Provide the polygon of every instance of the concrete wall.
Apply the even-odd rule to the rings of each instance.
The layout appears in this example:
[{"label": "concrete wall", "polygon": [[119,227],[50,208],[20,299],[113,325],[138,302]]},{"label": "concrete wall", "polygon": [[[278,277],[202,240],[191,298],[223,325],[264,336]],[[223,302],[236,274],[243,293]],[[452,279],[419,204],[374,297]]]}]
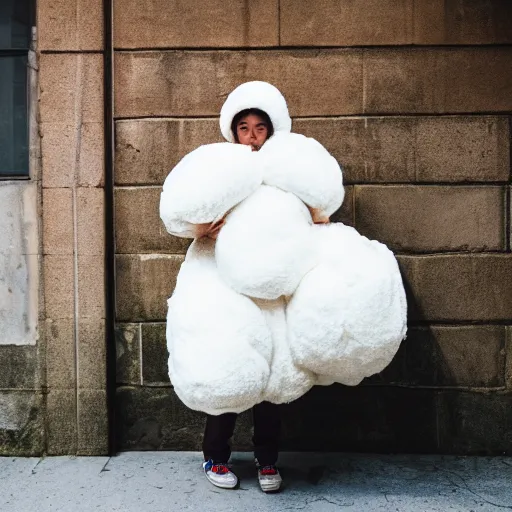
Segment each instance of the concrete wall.
[{"label": "concrete wall", "polygon": [[[410,334],[389,368],[355,388],[336,386],[317,389],[285,408],[284,449],[298,449],[473,453],[512,452],[512,259],[510,243],[510,116],[512,99],[512,5],[498,0],[400,1],[274,0],[179,3],[155,0],[115,0],[115,115],[116,119],[115,190],[117,285],[117,430],[120,449],[200,449],[203,416],[188,410],[175,397],[166,372],[165,325],[166,299],[170,294],[188,243],[167,235],[158,217],[159,190],[168,171],[184,154],[201,144],[220,140],[216,116],[227,94],[241,82],[254,79],[267,80],[279,87],[287,98],[296,131],[318,138],[345,168],[347,199],[335,218],[356,226],[365,235],[385,242],[398,253],[410,304]],[[234,441],[241,448],[250,448],[250,420],[243,414]]]},{"label": "concrete wall", "polygon": [[[277,84],[288,100],[296,131],[318,138],[344,166],[347,193],[344,205],[333,218],[356,226],[362,233],[386,242],[397,252],[407,286],[410,308],[410,334],[389,368],[355,388],[336,386],[317,389],[285,408],[284,449],[303,449],[491,453],[512,451],[512,256],[510,242],[510,121],[512,106],[512,6],[499,0],[358,0],[348,3],[331,0],[253,0],[174,2],[159,0],[118,0],[114,1],[116,150],[115,176],[117,375],[117,432],[119,449],[199,449],[204,417],[183,407],[168,384],[164,325],[167,302],[188,242],[167,235],[157,216],[160,188],[168,171],[185,154],[201,144],[220,140],[216,116],[225,97],[238,83],[256,78]],[[31,181],[0,183],[0,454],[101,454],[107,451],[105,303],[104,35],[103,0],[38,0],[38,52],[31,57],[31,95],[39,104],[31,109]],[[244,414],[234,440],[239,448],[250,448],[250,417]]]},{"label": "concrete wall", "polygon": [[38,7],[40,87],[40,124],[42,159],[43,271],[45,301],[40,328],[44,336],[46,355],[46,386],[45,449],[48,454],[105,454],[108,448],[106,398],[104,232],[104,143],[103,6],[101,0],[39,0]]}]

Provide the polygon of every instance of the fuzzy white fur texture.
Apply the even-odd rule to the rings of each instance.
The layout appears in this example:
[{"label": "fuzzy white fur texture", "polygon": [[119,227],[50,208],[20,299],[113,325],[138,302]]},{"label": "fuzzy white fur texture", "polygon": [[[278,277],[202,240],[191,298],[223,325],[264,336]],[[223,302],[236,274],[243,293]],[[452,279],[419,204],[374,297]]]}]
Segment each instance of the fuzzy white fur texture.
[{"label": "fuzzy white fur texture", "polygon": [[213,414],[228,412],[240,412],[262,401],[269,378],[273,349],[271,334],[261,310],[248,298],[238,294],[228,287],[220,278],[216,269],[214,254],[214,242],[208,239],[201,239],[193,242],[187,253],[186,261],[182,265],[175,290],[168,302],[167,331],[167,346],[169,353],[169,370],[172,383],[179,398],[190,408]]},{"label": "fuzzy white fur texture", "polygon": [[270,186],[262,185],[250,196],[241,203],[227,216],[225,224],[218,236],[216,248],[216,259],[220,275],[228,285],[238,292],[255,298],[274,299],[284,295],[290,295],[294,292],[303,276],[313,267],[313,253],[309,249],[312,219],[307,207],[295,195]]},{"label": "fuzzy white fur texture", "polygon": [[258,153],[236,144],[216,144],[203,146],[185,157],[167,178],[161,197],[160,213],[168,231],[181,236],[193,236],[194,224],[209,222],[227,216],[216,241],[201,239],[193,241],[180,270],[175,290],[168,302],[167,334],[170,378],[180,399],[190,408],[213,414],[243,411],[264,400],[280,404],[297,399],[315,385],[328,385],[334,382],[355,386],[364,378],[380,371],[391,361],[406,333],[406,304],[403,284],[395,257],[385,245],[362,236],[354,229],[342,224],[314,225],[308,207],[317,208],[329,216],[341,204],[343,193],[341,170],[336,162],[318,142],[299,135],[279,132],[266,142]]},{"label": "fuzzy white fur texture", "polygon": [[300,134],[290,133],[277,133],[262,146],[257,156],[263,175],[263,183],[273,186],[294,194],[306,204],[325,215],[330,216],[341,206],[344,196],[342,173],[338,163],[318,141]]},{"label": "fuzzy white fur texture", "polygon": [[288,305],[287,312],[288,341],[296,363],[319,375],[332,381],[348,385],[356,385],[365,377],[380,372],[390,363],[406,333],[406,300],[401,277],[395,257],[385,245],[362,236],[353,228],[338,223],[325,226],[314,226],[314,246],[318,253],[320,263],[304,277]]},{"label": "fuzzy white fur texture", "polygon": [[234,137],[230,127],[234,116],[243,110],[251,108],[256,108],[266,112],[269,116],[273,125],[274,133],[289,133],[291,130],[291,120],[286,101],[280,91],[274,86],[266,82],[258,81],[252,81],[240,85],[229,94],[221,110],[219,120],[221,132],[228,142],[234,142]]},{"label": "fuzzy white fur texture", "polygon": [[160,216],[168,232],[177,236],[193,237],[192,225],[212,222],[221,218],[234,206],[257,190],[262,181],[262,175],[250,147],[226,143],[216,143],[199,147],[184,157],[166,178],[161,195],[160,206]]}]

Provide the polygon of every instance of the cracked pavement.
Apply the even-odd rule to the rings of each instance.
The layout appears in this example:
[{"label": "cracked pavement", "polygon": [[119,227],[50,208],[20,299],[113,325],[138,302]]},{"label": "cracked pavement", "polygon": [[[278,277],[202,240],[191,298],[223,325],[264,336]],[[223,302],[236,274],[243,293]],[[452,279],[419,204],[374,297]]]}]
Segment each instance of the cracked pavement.
[{"label": "cracked pavement", "polygon": [[202,454],[187,452],[125,452],[113,457],[65,457],[29,458],[0,457],[0,512],[70,512],[91,511],[120,512],[201,511],[205,509],[242,512],[251,510],[268,511],[302,510],[316,512],[347,511],[419,511],[423,512],[452,511],[482,512],[487,511],[512,510],[512,459],[505,457],[477,457],[308,453],[282,453],[279,462],[285,485],[281,493],[266,495],[259,490],[251,453],[235,453],[232,458],[233,468],[241,480],[240,488],[233,491],[218,489],[207,482],[201,470]]}]

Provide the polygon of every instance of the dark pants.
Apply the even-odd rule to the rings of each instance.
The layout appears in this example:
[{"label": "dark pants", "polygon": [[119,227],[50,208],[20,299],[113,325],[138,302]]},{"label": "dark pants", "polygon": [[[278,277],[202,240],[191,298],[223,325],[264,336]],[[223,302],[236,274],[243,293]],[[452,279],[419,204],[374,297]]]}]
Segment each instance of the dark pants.
[{"label": "dark pants", "polygon": [[[253,435],[254,453],[260,465],[264,466],[276,463],[278,456],[278,448],[281,423],[279,406],[268,402],[263,402],[253,407],[254,437]],[[226,413],[217,416],[207,415],[206,425],[203,442],[203,452],[205,460],[211,459],[215,462],[225,463],[229,460],[231,453],[229,442],[233,434],[237,417],[236,413]]]}]

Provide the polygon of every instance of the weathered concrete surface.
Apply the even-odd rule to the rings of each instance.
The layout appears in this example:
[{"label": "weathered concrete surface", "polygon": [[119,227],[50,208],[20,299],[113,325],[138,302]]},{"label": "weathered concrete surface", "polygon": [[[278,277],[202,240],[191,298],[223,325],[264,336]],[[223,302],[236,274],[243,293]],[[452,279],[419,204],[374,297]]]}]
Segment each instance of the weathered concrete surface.
[{"label": "weathered concrete surface", "polygon": [[[499,325],[432,325],[410,327],[407,336],[390,365],[380,373],[363,381],[370,384],[442,387],[487,388],[499,388],[505,386],[505,378],[507,327]],[[167,365],[168,355],[165,336],[166,323],[143,323],[141,324],[121,324],[118,328],[118,373],[117,384],[170,385]]]},{"label": "weathered concrete surface", "polygon": [[16,345],[35,344],[37,337],[38,299],[39,273],[38,269],[37,196],[37,185],[33,183],[27,183],[0,182],[0,345]]},{"label": "weathered concrete surface", "polygon": [[69,187],[75,185],[87,187],[99,187],[103,185],[104,164],[103,99],[103,56],[99,54],[81,53],[40,54],[40,124],[42,159],[42,183],[44,188]]},{"label": "weathered concrete surface", "polygon": [[42,0],[37,2],[38,13],[38,29],[39,49],[43,51],[51,50],[66,51],[89,51],[94,50],[103,51],[103,0]]},{"label": "weathered concrete surface", "polygon": [[[354,387],[335,385],[324,387],[317,386],[296,401],[280,406],[283,423],[281,449],[295,451],[336,451],[374,453],[427,453],[489,455],[512,455],[512,392],[500,389],[473,390],[372,385],[367,383]],[[117,388],[116,401],[116,417],[117,445],[119,450],[200,450],[204,428],[204,414],[188,409],[179,399],[171,387],[125,386]],[[251,415],[248,411],[241,415],[233,440],[233,449],[246,450],[250,448],[252,432]]]},{"label": "weathered concrete surface", "polygon": [[41,393],[28,390],[0,390],[0,456],[6,455],[19,456],[38,456],[44,452],[43,397]]},{"label": "weathered concrete surface", "polygon": [[115,457],[81,458],[60,457],[41,459],[0,459],[0,509],[4,512],[24,512],[35,509],[41,512],[95,511],[102,512],[163,512],[183,510],[200,511],[204,509],[243,512],[256,510],[278,512],[288,510],[305,510],[315,512],[333,512],[339,510],[359,511],[420,512],[472,511],[491,512],[512,508],[512,463],[509,458],[351,455],[341,454],[281,453],[280,466],[284,481],[283,491],[268,496],[259,490],[251,454],[235,453],[232,458],[233,466],[241,481],[240,489],[231,491],[214,488],[205,478],[201,468],[202,454],[195,452],[141,452],[137,453],[122,453]]},{"label": "weathered concrete surface", "polygon": [[443,254],[428,256],[399,256],[398,260],[404,277],[409,309],[408,316],[410,320],[451,321],[509,321],[512,315],[512,258],[509,254]]},{"label": "weathered concrete surface", "polygon": [[167,300],[174,289],[178,272],[184,257],[180,255],[158,254],[141,255],[116,255],[116,308],[118,321],[151,320],[159,320],[166,317],[167,309]]},{"label": "weathered concrete surface", "polygon": [[357,0],[349,2],[340,2],[336,0],[317,0],[313,2],[290,0],[282,0],[280,6],[281,45],[313,46],[432,44],[496,44],[512,42],[512,4],[506,1],[468,0],[433,0],[426,2],[422,0]]},{"label": "weathered concrete surface", "polygon": [[232,0],[228,2],[221,0],[196,0],[192,2],[179,2],[163,0],[147,0],[142,4],[137,0],[119,0],[114,3],[114,43],[116,48],[191,47],[254,47],[277,46],[279,37],[278,0]]},{"label": "weathered concrete surface", "polygon": [[504,187],[474,186],[421,186],[357,185],[355,189],[355,225],[359,232],[371,239],[377,239],[396,251],[421,252],[476,251],[506,251],[505,228],[505,191]]},{"label": "weathered concrete surface", "polygon": [[[502,116],[470,116],[437,117],[429,116],[346,117],[297,119],[293,120],[293,131],[315,138],[327,148],[343,167],[345,183],[438,182],[504,182],[508,180],[510,144],[508,117]],[[155,118],[116,121],[115,181],[117,185],[161,185],[172,168],[189,152],[203,144],[223,141],[217,119],[176,119]]]},{"label": "weathered concrete surface", "polygon": [[118,52],[115,56],[115,116],[124,118],[150,116],[202,116],[217,115],[228,93],[243,81],[256,80],[269,81],[278,87],[287,99],[292,116],[311,116],[360,114],[457,113],[474,113],[505,112],[512,109],[512,76],[509,71],[512,60],[512,48],[505,46],[497,47],[468,47],[453,49],[438,48],[344,49],[322,49],[250,51],[200,51]]}]

